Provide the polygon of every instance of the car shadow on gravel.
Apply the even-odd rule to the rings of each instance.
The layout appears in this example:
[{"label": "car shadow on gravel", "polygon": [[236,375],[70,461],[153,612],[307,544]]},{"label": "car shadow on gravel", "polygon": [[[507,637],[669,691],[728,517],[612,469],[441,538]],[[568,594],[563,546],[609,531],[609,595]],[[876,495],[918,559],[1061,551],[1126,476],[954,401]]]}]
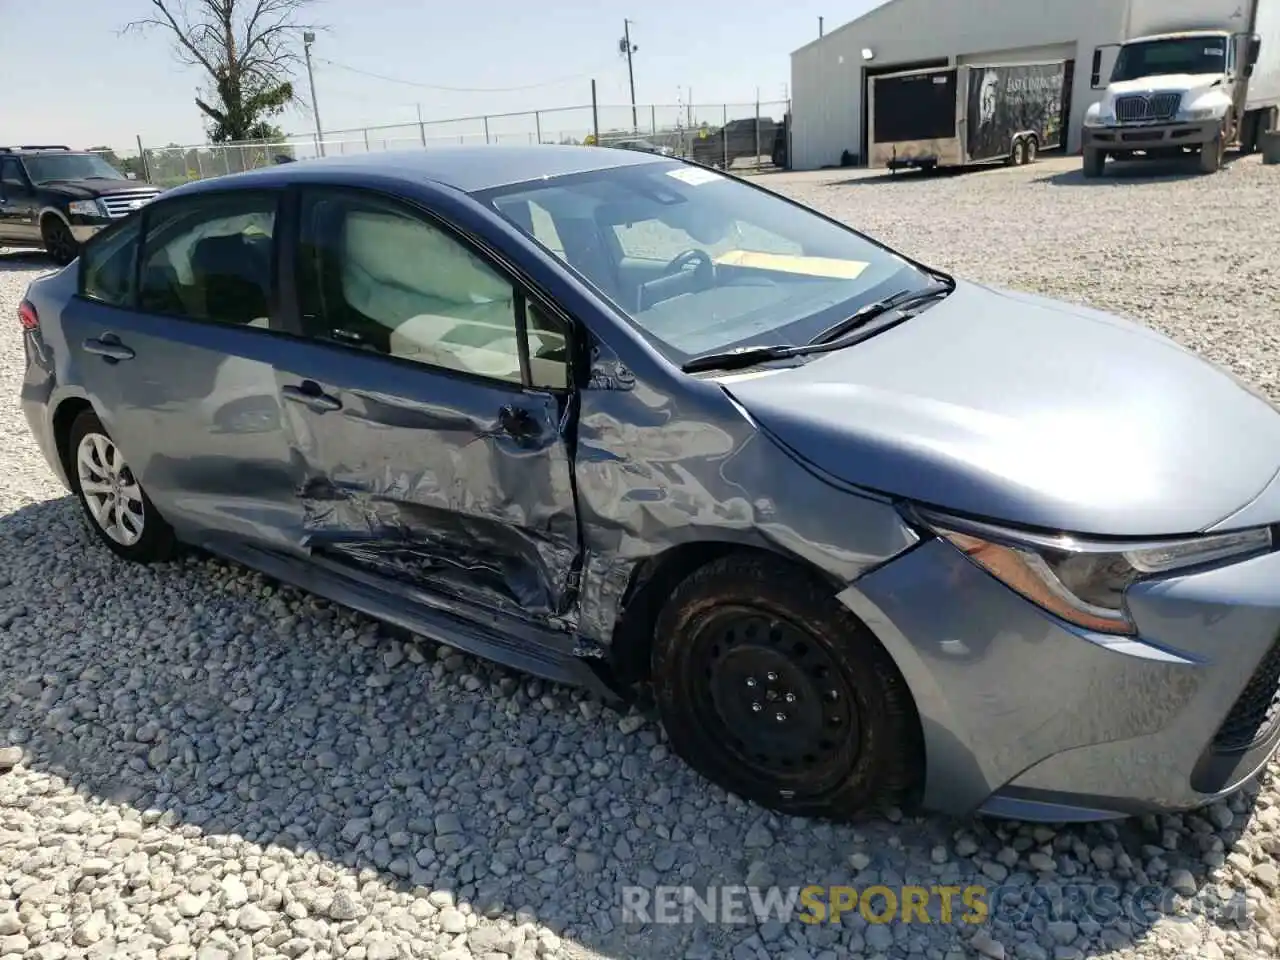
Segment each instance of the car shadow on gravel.
[{"label": "car shadow on gravel", "polygon": [[[233,565],[195,557],[150,569],[120,563],[90,536],[71,497],[31,504],[0,518],[0,547],[8,561],[0,578],[0,732],[24,753],[19,769],[0,778],[0,839],[34,829],[42,846],[93,850],[95,904],[106,887],[127,903],[173,903],[199,938],[220,927],[237,943],[250,937],[222,878],[234,870],[282,936],[353,945],[366,935],[416,942],[414,956],[680,958],[822,958],[871,954],[1097,957],[1153,938],[1196,955],[1204,936],[1255,936],[1223,911],[1248,885],[1238,878],[1280,851],[1247,838],[1257,788],[1202,813],[1071,827],[905,816],[841,825],[778,817],[709,786],[673,757],[652,718],[619,714],[576,692],[512,673],[426,642],[406,642],[366,618]],[[844,912],[839,922],[805,923],[802,900],[789,921],[742,922],[752,898],[740,888],[789,888],[880,885],[881,893]],[[941,887],[982,887],[993,912],[983,924],[964,923],[957,893],[952,915],[943,914]],[[905,903],[904,885],[924,888],[926,922],[870,922]],[[660,923],[660,887],[680,885],[712,899],[673,908],[677,923]],[[1178,908],[1170,888],[1193,894],[1208,914],[1195,923],[1168,920]],[[1226,862],[1226,887],[1206,883],[1209,866]],[[459,939],[469,922],[453,901],[486,918]],[[123,832],[119,817],[141,818],[142,834]],[[18,882],[13,860],[4,883]],[[84,889],[72,865],[71,889]]]}]

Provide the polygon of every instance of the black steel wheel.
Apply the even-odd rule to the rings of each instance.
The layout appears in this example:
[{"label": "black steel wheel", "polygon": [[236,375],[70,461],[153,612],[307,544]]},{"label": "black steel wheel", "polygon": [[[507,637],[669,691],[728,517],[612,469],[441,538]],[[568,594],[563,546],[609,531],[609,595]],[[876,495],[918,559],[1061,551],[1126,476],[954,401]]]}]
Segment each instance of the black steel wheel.
[{"label": "black steel wheel", "polygon": [[788,814],[847,819],[886,804],[903,802],[918,779],[921,757],[919,725],[907,687],[892,660],[868,630],[804,573],[766,557],[736,554],[698,570],[677,589],[659,616],[652,660],[655,695],[674,750],[708,779],[739,795]]},{"label": "black steel wheel", "polygon": [[41,225],[42,240],[47,253],[59,266],[65,266],[75,260],[79,254],[79,246],[67,225],[60,217],[50,215],[45,217]]}]

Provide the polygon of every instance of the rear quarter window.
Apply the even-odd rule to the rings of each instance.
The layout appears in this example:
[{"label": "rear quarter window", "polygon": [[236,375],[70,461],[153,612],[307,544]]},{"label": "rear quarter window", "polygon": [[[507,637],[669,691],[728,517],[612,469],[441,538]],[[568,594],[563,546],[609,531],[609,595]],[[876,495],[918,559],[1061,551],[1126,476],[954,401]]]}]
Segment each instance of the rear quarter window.
[{"label": "rear quarter window", "polygon": [[85,298],[120,307],[132,306],[135,298],[136,268],[142,219],[141,215],[134,215],[95,237],[83,248],[80,257],[79,292]]}]

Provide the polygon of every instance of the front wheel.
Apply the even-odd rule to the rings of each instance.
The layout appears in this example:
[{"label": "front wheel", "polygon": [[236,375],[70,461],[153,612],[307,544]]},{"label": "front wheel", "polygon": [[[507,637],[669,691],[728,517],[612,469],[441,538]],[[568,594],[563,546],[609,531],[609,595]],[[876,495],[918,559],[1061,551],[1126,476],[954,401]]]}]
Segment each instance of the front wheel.
[{"label": "front wheel", "polygon": [[1097,178],[1103,175],[1106,156],[1104,151],[1094,148],[1086,148],[1083,152],[1083,175],[1087,178]]},{"label": "front wheel", "polygon": [[69,477],[90,526],[101,541],[121,559],[141,563],[161,562],[172,558],[177,547],[173,531],[148,498],[124,457],[94,412],[86,409],[78,415],[71,427],[68,442]]},{"label": "front wheel", "polygon": [[52,215],[47,215],[41,225],[42,242],[47,253],[59,266],[67,266],[79,256],[79,246],[67,224],[59,217]]},{"label": "front wheel", "polygon": [[1201,173],[1208,174],[1216,173],[1222,168],[1224,159],[1224,138],[1220,135],[1202,146],[1199,155],[1199,169]]},{"label": "front wheel", "polygon": [[789,815],[848,819],[906,799],[918,781],[923,758],[919,724],[912,699],[895,664],[868,629],[807,575],[766,558],[734,554],[699,569],[678,587],[658,617],[652,658],[653,687],[664,725],[675,751],[703,776],[735,794]]}]

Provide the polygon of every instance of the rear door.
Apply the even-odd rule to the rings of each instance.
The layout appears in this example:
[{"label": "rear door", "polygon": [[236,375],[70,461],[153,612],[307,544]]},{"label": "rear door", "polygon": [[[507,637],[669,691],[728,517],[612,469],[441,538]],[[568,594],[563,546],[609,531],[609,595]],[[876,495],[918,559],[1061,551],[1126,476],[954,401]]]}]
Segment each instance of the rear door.
[{"label": "rear door", "polygon": [[26,176],[18,159],[12,156],[0,156],[0,240],[23,244],[39,242],[39,230],[36,216],[37,212],[36,191]]},{"label": "rear door", "polygon": [[318,187],[301,189],[296,271],[299,341],[278,363],[280,392],[301,461],[304,465],[305,547],[339,564],[423,590],[457,613],[486,619],[497,613],[551,626],[569,608],[579,559],[579,535],[572,477],[566,322],[546,306],[535,305],[500,267],[424,212],[373,193]]},{"label": "rear door", "polygon": [[270,329],[276,301],[273,277],[280,194],[269,191],[231,191],[162,200],[91,241],[81,258],[80,292],[63,311],[62,326],[76,377],[153,502],[183,536],[204,544],[228,536],[266,545],[295,545],[302,516],[295,490],[300,473],[292,464],[271,361],[280,348],[280,334]]}]

